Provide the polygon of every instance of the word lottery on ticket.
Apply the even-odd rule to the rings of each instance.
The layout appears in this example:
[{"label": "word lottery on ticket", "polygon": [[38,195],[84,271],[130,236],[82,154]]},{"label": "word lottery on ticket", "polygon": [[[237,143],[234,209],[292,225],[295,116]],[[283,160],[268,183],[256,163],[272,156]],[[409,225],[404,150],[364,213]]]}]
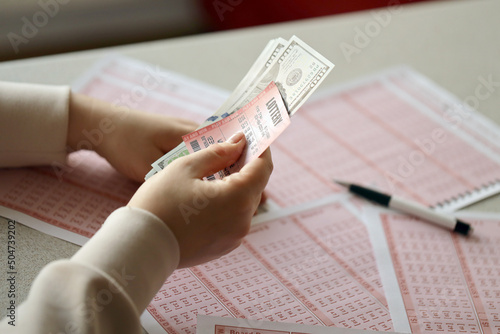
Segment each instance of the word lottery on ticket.
[{"label": "word lottery on ticket", "polygon": [[225,169],[207,178],[210,179],[220,179],[239,170],[247,163],[255,159],[263,153],[270,145],[286,128],[290,123],[289,115],[279,91],[274,82],[271,82],[262,92],[249,103],[231,115],[194,132],[187,135],[183,136],[183,140],[189,152],[192,153],[208,147],[214,144],[224,142],[233,135],[241,131],[245,135],[247,142],[247,146],[241,157],[236,163]]}]

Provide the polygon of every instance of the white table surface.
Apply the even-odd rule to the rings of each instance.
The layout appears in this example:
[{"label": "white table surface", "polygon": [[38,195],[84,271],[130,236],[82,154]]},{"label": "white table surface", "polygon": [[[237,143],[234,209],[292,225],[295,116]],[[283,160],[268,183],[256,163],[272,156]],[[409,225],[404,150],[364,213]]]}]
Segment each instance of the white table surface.
[{"label": "white table surface", "polygon": [[[336,83],[341,83],[394,65],[406,64],[427,76],[462,100],[469,96],[474,96],[480,78],[491,78],[496,84],[490,97],[480,102],[478,111],[500,124],[500,4],[498,0],[449,0],[401,6],[390,11],[371,11],[216,33],[205,34],[153,42],[0,63],[0,80],[54,84],[70,84],[96,61],[108,53],[118,53],[163,67],[229,90],[234,88],[256,58],[269,39],[280,37],[288,38],[295,34],[335,63],[336,67],[323,84],[323,88]],[[18,306],[25,297],[32,281],[43,266],[53,260],[71,256],[79,247],[17,224],[18,292]],[[500,198],[496,197],[474,205],[471,209],[486,211],[500,211]],[[6,286],[3,268],[0,272],[0,305],[6,305]],[[347,58],[340,47],[348,44],[358,48],[357,52]],[[2,221],[0,225],[0,239],[4,238],[8,225]],[[361,44],[359,31],[367,31],[371,36]],[[0,317],[5,316],[5,308],[0,306]]]}]

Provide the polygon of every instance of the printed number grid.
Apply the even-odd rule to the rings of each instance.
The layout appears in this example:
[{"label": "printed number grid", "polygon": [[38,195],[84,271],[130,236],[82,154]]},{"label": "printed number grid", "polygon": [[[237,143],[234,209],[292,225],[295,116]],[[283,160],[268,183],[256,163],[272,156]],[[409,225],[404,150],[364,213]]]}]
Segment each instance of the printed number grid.
[{"label": "printed number grid", "polygon": [[[447,122],[476,139],[500,156],[500,135],[495,127],[490,127],[489,122],[471,116],[472,110],[468,108],[464,101],[457,100],[446,92],[444,94],[437,94],[434,92],[443,90],[436,86],[425,78],[419,77],[414,73],[410,74],[405,72],[400,72],[391,76],[390,80],[392,83],[427,107],[431,111]],[[434,90],[425,89],[421,89],[423,83],[426,86],[433,86]]]},{"label": "printed number grid", "polygon": [[[323,197],[327,193],[339,191],[336,186],[331,185],[332,179],[340,179],[368,185],[374,185],[383,190],[414,199],[426,205],[435,206],[468,194],[479,188],[500,181],[500,172],[498,155],[491,151],[491,155],[484,154],[468,141],[450,130],[451,125],[428,116],[431,111],[417,104],[415,98],[389,85],[377,81],[366,83],[354,89],[329,94],[307,104],[295,115],[289,128],[276,140],[273,150],[276,177],[271,178],[269,186],[269,196],[281,206],[291,206]],[[484,146],[478,139],[475,145]]]},{"label": "printed number grid", "polygon": [[392,323],[366,228],[363,223],[340,204],[332,204],[327,206],[253,227],[241,246],[229,254],[217,260],[193,268],[178,270],[165,283],[148,308],[152,316],[170,333],[196,333],[196,314],[201,314],[309,324],[387,331],[392,330]]},{"label": "printed number grid", "polygon": [[474,233],[470,238],[463,237],[429,224],[418,222],[411,218],[393,215],[384,215],[382,221],[395,269],[412,333],[500,333],[500,327],[500,246],[500,221],[473,221]]}]

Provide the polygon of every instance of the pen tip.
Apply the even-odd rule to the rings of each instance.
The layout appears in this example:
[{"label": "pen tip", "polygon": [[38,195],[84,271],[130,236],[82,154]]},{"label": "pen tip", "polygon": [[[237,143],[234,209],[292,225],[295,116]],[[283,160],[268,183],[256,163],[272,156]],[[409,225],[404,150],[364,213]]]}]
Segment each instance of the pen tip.
[{"label": "pen tip", "polygon": [[456,221],[456,225],[454,231],[466,236],[471,235],[473,231],[473,227],[469,224],[464,222],[457,219]]},{"label": "pen tip", "polygon": [[338,184],[345,187],[349,187],[351,185],[348,182],[337,180],[334,179],[333,181]]}]

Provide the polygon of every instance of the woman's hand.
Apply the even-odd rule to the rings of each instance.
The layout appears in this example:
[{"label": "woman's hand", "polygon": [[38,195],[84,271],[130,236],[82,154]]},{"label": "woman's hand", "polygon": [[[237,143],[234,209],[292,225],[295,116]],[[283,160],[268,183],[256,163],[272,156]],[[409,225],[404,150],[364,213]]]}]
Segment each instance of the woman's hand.
[{"label": "woman's hand", "polygon": [[182,140],[182,136],[195,130],[197,126],[194,122],[182,119],[132,110],[124,110],[107,103],[79,94],[71,93],[68,130],[68,144],[73,150],[86,149],[92,149],[107,160],[110,164],[120,172],[133,180],[142,182],[146,174],[151,168],[151,164],[164,154],[177,146]]},{"label": "woman's hand", "polygon": [[180,267],[187,267],[206,262],[224,255],[240,245],[242,239],[249,231],[251,219],[258,205],[273,168],[270,150],[266,150],[259,158],[247,164],[240,171],[221,180],[207,181],[201,179],[233,164],[238,160],[246,144],[245,137],[240,133],[233,137],[231,142],[218,144],[176,160],[144,183],[130,200],[129,205],[150,211],[164,221],[177,238],[180,248]]}]

